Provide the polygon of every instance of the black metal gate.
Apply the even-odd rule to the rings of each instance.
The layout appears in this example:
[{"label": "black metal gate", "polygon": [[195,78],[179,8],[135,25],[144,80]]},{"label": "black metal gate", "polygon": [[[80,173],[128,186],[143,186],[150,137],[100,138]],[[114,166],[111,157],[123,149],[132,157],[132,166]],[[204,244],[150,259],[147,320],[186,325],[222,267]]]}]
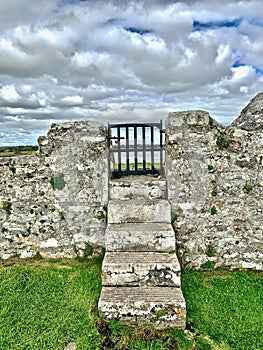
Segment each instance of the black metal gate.
[{"label": "black metal gate", "polygon": [[162,128],[162,120],[158,123],[143,124],[139,123],[131,124],[108,124],[109,156],[109,168],[111,171],[112,177],[119,177],[123,175],[158,174],[162,175],[164,172],[163,147],[163,136],[164,132]]}]

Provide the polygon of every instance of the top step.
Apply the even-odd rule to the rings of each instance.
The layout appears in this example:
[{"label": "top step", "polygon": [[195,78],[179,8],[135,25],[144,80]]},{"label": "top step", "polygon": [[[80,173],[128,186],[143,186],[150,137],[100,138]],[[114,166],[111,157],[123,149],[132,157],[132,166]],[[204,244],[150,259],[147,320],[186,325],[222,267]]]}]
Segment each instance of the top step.
[{"label": "top step", "polygon": [[166,178],[159,176],[160,177],[155,177],[148,175],[142,175],[138,176],[126,176],[119,179],[111,179],[109,189],[110,187],[110,199],[133,199],[137,198],[158,199],[165,198],[167,197],[166,192]]}]

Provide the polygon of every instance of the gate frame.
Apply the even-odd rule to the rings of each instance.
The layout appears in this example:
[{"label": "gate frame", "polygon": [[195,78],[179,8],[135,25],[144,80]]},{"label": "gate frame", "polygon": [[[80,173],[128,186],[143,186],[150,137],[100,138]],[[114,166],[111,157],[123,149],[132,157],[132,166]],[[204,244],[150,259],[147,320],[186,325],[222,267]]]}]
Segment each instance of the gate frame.
[{"label": "gate frame", "polygon": [[[112,178],[118,178],[125,175],[133,175],[156,174],[164,175],[163,148],[164,150],[163,135],[165,132],[162,127],[162,120],[158,123],[128,123],[114,124],[108,123],[108,147],[109,151],[108,160],[109,169]],[[142,150],[138,150],[137,135],[137,128],[142,128]],[[117,161],[118,166],[117,170],[111,170],[111,156],[117,153],[118,163]],[[160,160],[160,164],[159,168],[155,168],[154,163],[154,153],[159,151]],[[129,128],[133,128],[134,142],[134,149],[130,149]],[[154,135],[155,133],[154,128],[159,128],[159,139],[158,148],[156,148],[157,144],[154,143]],[[145,139],[146,133],[145,135],[146,128],[150,128],[150,144],[148,144],[151,148],[147,148],[147,144]],[[139,169],[138,166],[138,152],[142,152],[143,157],[142,164],[143,162],[143,167]],[[147,158],[146,156],[146,152],[151,152],[151,167],[150,169],[146,167]],[[129,157],[131,152],[134,152],[134,169],[130,169],[130,161]],[[126,168],[124,171],[122,168],[122,160],[121,154],[126,152]],[[122,149],[120,142],[121,139],[126,139],[126,147]],[[117,140],[117,149],[113,149],[111,140]],[[117,129],[117,136],[112,136],[111,131],[113,128]],[[125,137],[121,137],[120,132],[121,128],[125,128]]]}]

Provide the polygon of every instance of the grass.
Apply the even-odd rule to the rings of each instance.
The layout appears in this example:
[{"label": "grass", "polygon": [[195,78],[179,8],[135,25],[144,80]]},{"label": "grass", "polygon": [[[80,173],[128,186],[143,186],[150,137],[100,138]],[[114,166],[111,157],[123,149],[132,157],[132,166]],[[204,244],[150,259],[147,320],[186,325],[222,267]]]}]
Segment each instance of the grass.
[{"label": "grass", "polygon": [[24,146],[0,146],[0,157],[9,157],[23,155],[31,155],[36,154],[37,149],[38,151],[38,146],[26,145]]},{"label": "grass", "polygon": [[182,277],[183,291],[186,299],[188,312],[187,321],[187,331],[168,329],[164,331],[157,331],[152,329],[134,328],[122,325],[115,321],[107,323],[100,319],[97,312],[97,304],[101,287],[101,270],[102,256],[90,259],[74,260],[27,260],[11,259],[0,262],[0,349],[25,350],[56,350],[64,349],[69,342],[74,341],[77,345],[77,350],[95,349],[144,350],[163,350],[167,349],[190,350],[206,350],[210,349],[221,350],[258,350],[263,348],[262,313],[262,307],[263,273],[254,271],[233,271],[205,269],[201,271],[183,270]]},{"label": "grass", "polygon": [[[143,162],[138,162],[137,165],[138,169],[141,170],[143,169]],[[146,162],[146,169],[150,169],[152,168],[152,164],[150,162]],[[121,163],[121,168],[122,170],[126,170],[127,166],[126,163]],[[130,169],[133,170],[135,169],[135,163],[130,163]],[[154,163],[154,167],[157,169],[161,168],[160,167],[160,163]],[[118,164],[116,163],[114,167],[114,170],[118,170]]]},{"label": "grass", "polygon": [[14,151],[9,152],[11,151],[7,151],[5,152],[0,152],[0,157],[11,157],[15,156],[28,155],[32,155],[36,154],[36,151],[21,151],[20,153],[12,152]]},{"label": "grass", "polygon": [[98,349],[101,342],[100,336],[95,325],[95,320],[97,316],[96,308],[98,296],[101,288],[100,275],[101,257],[83,263],[76,261],[59,260],[47,261],[43,260],[26,262],[15,260],[15,265],[0,269],[0,325],[0,349],[23,349],[28,350],[45,349],[49,350],[56,349],[63,349],[73,339],[78,345],[78,349]]}]

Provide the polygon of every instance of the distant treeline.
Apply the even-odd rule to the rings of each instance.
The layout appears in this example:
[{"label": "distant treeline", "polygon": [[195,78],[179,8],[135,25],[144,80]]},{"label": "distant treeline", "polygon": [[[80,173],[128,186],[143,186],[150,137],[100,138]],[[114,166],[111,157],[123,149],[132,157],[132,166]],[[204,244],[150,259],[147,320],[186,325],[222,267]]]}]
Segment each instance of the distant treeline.
[{"label": "distant treeline", "polygon": [[0,156],[3,155],[11,155],[27,154],[31,154],[35,153],[38,149],[38,146],[36,145],[20,145],[18,146],[0,146]]}]

